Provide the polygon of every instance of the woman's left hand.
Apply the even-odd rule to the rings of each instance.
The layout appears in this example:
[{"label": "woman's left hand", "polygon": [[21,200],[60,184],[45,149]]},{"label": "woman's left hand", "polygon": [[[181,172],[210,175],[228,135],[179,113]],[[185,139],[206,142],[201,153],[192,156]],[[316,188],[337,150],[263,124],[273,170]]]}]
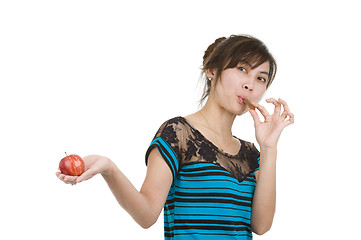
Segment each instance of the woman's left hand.
[{"label": "woman's left hand", "polygon": [[[262,106],[258,104],[251,104],[257,108],[264,117],[264,121],[262,122],[259,117],[258,113],[254,110],[248,109],[253,118],[255,127],[256,139],[260,146],[260,148],[276,148],[281,133],[284,128],[290,124],[294,123],[294,115],[291,113],[287,103],[284,100],[280,99],[277,100],[272,98],[266,100],[266,102],[274,104],[275,108],[274,107],[274,112],[272,115],[268,113],[268,111]],[[283,106],[283,111],[281,114],[282,108]]]}]

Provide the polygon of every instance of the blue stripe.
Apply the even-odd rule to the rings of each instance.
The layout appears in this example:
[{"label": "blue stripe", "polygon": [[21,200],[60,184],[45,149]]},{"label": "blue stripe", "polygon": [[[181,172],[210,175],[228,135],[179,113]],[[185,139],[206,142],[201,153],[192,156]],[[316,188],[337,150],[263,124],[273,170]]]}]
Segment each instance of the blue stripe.
[{"label": "blue stripe", "polygon": [[177,187],[174,189],[178,192],[191,193],[199,193],[200,191],[205,192],[214,193],[218,193],[221,191],[223,192],[221,193],[234,194],[247,197],[253,197],[253,192],[246,192],[238,191],[234,189],[228,188],[183,188]]}]

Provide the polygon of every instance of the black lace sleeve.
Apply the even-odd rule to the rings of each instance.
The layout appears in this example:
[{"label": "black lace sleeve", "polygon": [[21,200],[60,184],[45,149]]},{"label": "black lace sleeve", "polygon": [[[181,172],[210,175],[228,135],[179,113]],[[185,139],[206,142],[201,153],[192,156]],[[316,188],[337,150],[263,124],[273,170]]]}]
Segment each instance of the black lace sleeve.
[{"label": "black lace sleeve", "polygon": [[248,159],[249,161],[250,168],[252,172],[255,171],[259,170],[259,167],[260,153],[256,147],[253,143],[245,142],[246,151],[244,152],[245,156],[245,159]]},{"label": "black lace sleeve", "polygon": [[173,174],[173,178],[175,178],[178,172],[181,159],[181,153],[179,141],[179,136],[180,132],[177,127],[177,123],[176,119],[171,119],[162,124],[162,125],[158,130],[149,147],[146,153],[145,159],[147,164],[149,155],[152,149],[156,147],[168,165]]}]

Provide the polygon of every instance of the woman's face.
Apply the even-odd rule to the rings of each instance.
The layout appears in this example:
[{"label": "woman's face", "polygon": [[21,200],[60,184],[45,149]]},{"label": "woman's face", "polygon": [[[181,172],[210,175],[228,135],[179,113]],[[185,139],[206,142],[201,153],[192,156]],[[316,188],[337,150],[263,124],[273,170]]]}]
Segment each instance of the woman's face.
[{"label": "woman's face", "polygon": [[257,103],[260,101],[266,90],[266,85],[268,80],[269,70],[269,62],[265,62],[256,68],[252,69],[250,64],[246,63],[240,63],[234,68],[229,68],[221,72],[220,78],[217,82],[213,92],[214,98],[217,103],[223,108],[233,114],[240,115],[247,111],[247,106],[242,99],[248,99],[252,103]]}]

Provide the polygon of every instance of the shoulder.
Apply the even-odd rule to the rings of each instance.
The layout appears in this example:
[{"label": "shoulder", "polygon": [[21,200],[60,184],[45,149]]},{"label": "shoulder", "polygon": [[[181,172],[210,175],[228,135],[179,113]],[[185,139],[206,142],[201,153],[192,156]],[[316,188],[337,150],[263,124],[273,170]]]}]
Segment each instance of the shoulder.
[{"label": "shoulder", "polygon": [[240,154],[242,159],[247,161],[249,165],[250,169],[254,170],[258,169],[259,165],[259,161],[260,153],[254,143],[237,138],[240,140],[241,144],[241,149]]},{"label": "shoulder", "polygon": [[240,141],[243,141],[244,147],[246,151],[252,154],[260,155],[259,154],[259,152],[257,148],[254,143],[242,140]]},{"label": "shoulder", "polygon": [[174,117],[163,122],[164,123],[160,126],[162,126],[175,125],[173,124],[178,125],[180,123],[184,122],[184,118],[180,116],[176,116],[178,117]]},{"label": "shoulder", "polygon": [[179,126],[181,126],[185,124],[186,123],[184,118],[180,116],[178,116],[167,120],[164,122],[163,123],[159,129],[159,131],[162,131],[166,129],[170,130],[171,129],[175,130],[179,130]]},{"label": "shoulder", "polygon": [[242,150],[247,153],[252,153],[259,154],[259,152],[257,148],[254,143],[247,141],[246,141],[235,136],[233,137],[237,138],[240,141],[242,146]]},{"label": "shoulder", "polygon": [[184,118],[180,116],[178,116],[167,120],[161,125],[156,134],[156,137],[160,137],[168,139],[170,138],[173,139],[178,137],[186,128],[186,122]]}]

